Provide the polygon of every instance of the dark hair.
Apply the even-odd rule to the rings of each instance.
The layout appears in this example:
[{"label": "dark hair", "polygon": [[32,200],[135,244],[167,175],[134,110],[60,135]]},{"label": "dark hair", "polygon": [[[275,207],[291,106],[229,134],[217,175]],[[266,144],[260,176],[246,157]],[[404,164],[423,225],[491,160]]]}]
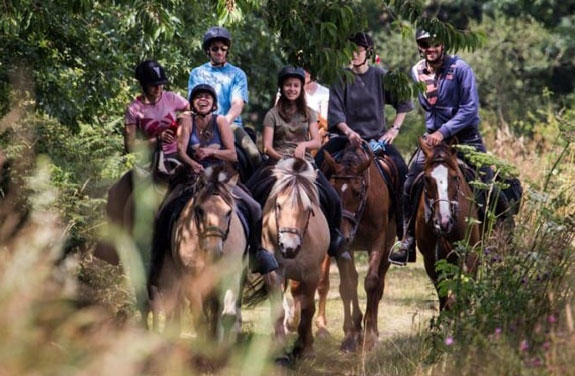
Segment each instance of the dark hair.
[{"label": "dark hair", "polygon": [[[278,111],[280,116],[284,121],[289,122],[292,120],[292,114],[289,113],[290,102],[283,93],[283,87],[284,79],[280,87],[280,96],[277,102]],[[307,121],[310,115],[309,110],[307,106],[305,95],[305,90],[302,82],[300,95],[295,100],[296,112],[298,112],[304,116],[304,120]],[[299,80],[301,84],[301,80]]]}]

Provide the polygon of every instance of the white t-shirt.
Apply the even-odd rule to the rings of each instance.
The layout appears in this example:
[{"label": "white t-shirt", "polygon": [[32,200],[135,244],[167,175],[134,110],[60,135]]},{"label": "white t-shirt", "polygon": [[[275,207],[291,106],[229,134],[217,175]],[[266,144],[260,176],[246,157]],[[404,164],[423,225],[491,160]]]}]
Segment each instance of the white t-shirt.
[{"label": "white t-shirt", "polygon": [[315,92],[311,95],[306,91],[306,98],[307,106],[319,113],[323,118],[327,120],[328,109],[329,99],[329,89],[324,86],[317,84]]}]

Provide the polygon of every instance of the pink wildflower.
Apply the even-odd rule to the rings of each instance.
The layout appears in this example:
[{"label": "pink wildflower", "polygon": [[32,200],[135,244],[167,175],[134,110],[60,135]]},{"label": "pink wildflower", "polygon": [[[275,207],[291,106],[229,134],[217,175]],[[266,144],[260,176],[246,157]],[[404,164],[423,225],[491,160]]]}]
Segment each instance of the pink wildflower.
[{"label": "pink wildflower", "polygon": [[454,340],[453,337],[450,336],[445,339],[445,345],[450,346],[454,344]]},{"label": "pink wildflower", "polygon": [[557,322],[557,318],[553,315],[549,315],[547,319],[548,323],[555,323]]},{"label": "pink wildflower", "polygon": [[527,341],[528,340],[523,340],[522,342],[521,340],[520,346],[520,350],[523,351],[527,351],[529,349],[529,345]]}]

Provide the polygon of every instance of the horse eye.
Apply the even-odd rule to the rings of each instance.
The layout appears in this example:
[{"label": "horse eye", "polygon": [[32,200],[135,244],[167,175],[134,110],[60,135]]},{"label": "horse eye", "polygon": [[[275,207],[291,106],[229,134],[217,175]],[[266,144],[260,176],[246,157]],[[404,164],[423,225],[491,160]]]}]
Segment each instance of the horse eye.
[{"label": "horse eye", "polygon": [[276,208],[277,210],[281,210],[281,204],[280,203],[276,203]]},{"label": "horse eye", "polygon": [[204,211],[201,207],[197,207],[199,208],[196,208],[196,215],[199,217],[203,217],[204,213]]},{"label": "horse eye", "polygon": [[226,214],[226,218],[229,218],[231,215],[232,211],[230,209]]}]

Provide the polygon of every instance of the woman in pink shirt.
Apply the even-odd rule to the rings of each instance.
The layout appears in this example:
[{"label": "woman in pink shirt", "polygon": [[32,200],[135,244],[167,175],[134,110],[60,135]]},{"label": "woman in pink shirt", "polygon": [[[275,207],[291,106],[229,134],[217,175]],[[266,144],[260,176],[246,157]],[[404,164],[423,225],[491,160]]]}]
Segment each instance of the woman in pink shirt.
[{"label": "woman in pink shirt", "polygon": [[[155,153],[154,163],[151,172],[156,180],[162,181],[179,163],[177,156],[177,150],[176,133],[178,125],[178,113],[189,110],[188,100],[177,94],[163,89],[168,81],[163,67],[154,60],[145,60],[137,66],[135,72],[135,78],[139,81],[142,91],[129,105],[125,112],[124,133],[124,143],[126,152],[133,152],[143,145],[149,147],[150,152]],[[106,210],[109,221],[118,226],[131,230],[132,218],[126,218],[126,209],[132,194],[133,188],[132,175],[134,170],[130,170],[116,183],[109,190]],[[118,263],[118,256],[110,247],[99,245],[94,254],[114,263]]]}]

